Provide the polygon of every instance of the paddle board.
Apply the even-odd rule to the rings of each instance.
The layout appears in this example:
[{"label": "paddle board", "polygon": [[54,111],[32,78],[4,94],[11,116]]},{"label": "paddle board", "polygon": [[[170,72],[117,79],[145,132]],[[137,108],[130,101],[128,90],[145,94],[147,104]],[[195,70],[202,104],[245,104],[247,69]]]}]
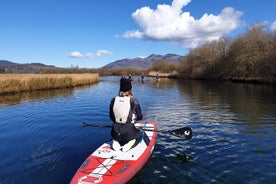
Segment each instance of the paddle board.
[{"label": "paddle board", "polygon": [[[120,184],[125,183],[132,179],[137,173],[143,167],[150,157],[153,151],[156,141],[157,133],[153,131],[143,131],[142,136],[140,143],[133,148],[126,152],[112,150],[112,141],[103,144],[98,148],[84,161],[75,174],[70,183],[73,184],[94,184],[98,183],[103,184]],[[139,122],[134,125],[138,128],[143,129],[157,130],[156,122]]]}]

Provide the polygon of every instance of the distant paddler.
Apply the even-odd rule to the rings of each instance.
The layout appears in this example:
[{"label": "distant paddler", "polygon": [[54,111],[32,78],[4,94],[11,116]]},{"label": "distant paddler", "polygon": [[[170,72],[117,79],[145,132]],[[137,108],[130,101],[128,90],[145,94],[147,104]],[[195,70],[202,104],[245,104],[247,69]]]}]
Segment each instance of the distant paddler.
[{"label": "distant paddler", "polygon": [[144,82],[144,73],[141,74],[141,77],[138,78],[139,81]]},{"label": "distant paddler", "polygon": [[160,81],[159,73],[157,71],[156,74],[156,81]]}]

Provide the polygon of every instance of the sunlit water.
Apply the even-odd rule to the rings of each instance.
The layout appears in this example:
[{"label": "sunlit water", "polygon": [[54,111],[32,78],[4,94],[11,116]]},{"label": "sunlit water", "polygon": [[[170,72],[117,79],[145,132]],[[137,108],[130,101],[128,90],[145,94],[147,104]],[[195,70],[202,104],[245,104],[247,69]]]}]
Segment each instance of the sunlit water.
[{"label": "sunlit water", "polygon": [[[233,183],[275,183],[276,177],[276,90],[274,86],[231,83],[224,83],[196,81],[182,81],[163,79],[159,82],[147,78],[144,83],[133,80],[133,88],[136,98],[140,101],[145,121],[157,121],[159,130],[170,130],[189,125],[193,130],[193,138],[189,140],[183,140],[167,133],[159,134],[153,155],[143,169],[129,183]],[[82,122],[111,125],[108,115],[109,104],[112,97],[118,93],[119,77],[103,77],[98,84],[81,88],[51,91],[37,92],[15,96],[1,96],[0,105],[0,184],[29,183],[63,184],[68,183],[80,165],[91,152],[104,142],[110,140],[110,128],[82,128]],[[187,156],[192,159],[186,160]]]}]

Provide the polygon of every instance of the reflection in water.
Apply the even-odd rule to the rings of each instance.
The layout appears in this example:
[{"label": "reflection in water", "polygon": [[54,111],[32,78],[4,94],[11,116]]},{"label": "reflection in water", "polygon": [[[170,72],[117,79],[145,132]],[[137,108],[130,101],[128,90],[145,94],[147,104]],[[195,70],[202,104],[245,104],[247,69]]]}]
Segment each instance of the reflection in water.
[{"label": "reflection in water", "polygon": [[[151,118],[156,115],[159,129],[170,129],[189,125],[194,130],[194,136],[190,141],[185,141],[172,137],[174,136],[158,134],[158,143],[155,149],[154,154],[144,170],[133,179],[133,183],[211,183],[246,183],[256,181],[263,183],[269,183],[273,181],[273,177],[270,177],[274,170],[274,164],[269,162],[275,157],[276,122],[275,113],[276,115],[275,86],[267,85],[257,85],[240,83],[205,81],[198,81],[163,79],[158,82],[151,80],[149,82],[152,87],[147,93],[149,102],[141,101],[147,106],[145,118]],[[193,157],[192,161],[186,162],[182,160],[187,156]]]},{"label": "reflection in water", "polygon": [[61,95],[65,97],[67,96],[71,96],[73,94],[74,90],[79,90],[91,87],[91,85],[87,85],[85,86],[78,87],[72,88],[55,89],[47,90],[41,90],[29,92],[23,92],[15,94],[13,94],[1,95],[0,100],[0,108],[1,106],[10,105],[16,105],[21,103],[24,101],[33,101],[41,99],[48,99],[55,98]]},{"label": "reflection in water", "polygon": [[[162,79],[158,81],[147,77],[143,84],[135,79],[132,83],[135,97],[140,101],[145,121],[156,121],[159,130],[171,130],[190,125],[193,131],[193,139],[184,140],[167,133],[158,133],[157,143],[152,156],[145,166],[130,183],[224,183],[228,184],[237,183],[275,183],[276,131],[276,119],[275,86],[269,86],[221,82]],[[110,128],[81,128],[82,122],[110,125],[111,121],[108,116],[108,109],[111,98],[118,94],[119,84],[119,77],[103,77],[99,83],[90,87],[23,93],[14,98],[1,96],[0,117],[0,138],[1,142],[0,151],[0,169],[0,180],[0,184],[19,183],[69,183],[77,169],[89,154],[105,141],[110,140]],[[8,104],[19,104],[9,108]]]},{"label": "reflection in water", "polygon": [[161,88],[159,89],[164,89],[174,87],[176,86],[176,82],[177,80],[166,78],[162,78],[159,80],[155,80],[155,78],[149,78],[152,80],[149,80],[149,83],[153,86],[151,87]]},{"label": "reflection in water", "polygon": [[201,105],[201,108],[210,109],[219,111],[223,110],[227,110],[239,115],[241,119],[242,118],[246,118],[247,122],[254,124],[259,122],[259,118],[265,118],[275,117],[276,111],[276,106],[272,107],[265,104],[273,102],[276,104],[276,100],[274,92],[276,91],[276,87],[272,85],[258,85],[243,83],[222,82],[206,81],[193,81],[179,81],[177,86],[180,92],[185,96],[190,96],[197,101],[193,101],[193,103],[197,103]]}]

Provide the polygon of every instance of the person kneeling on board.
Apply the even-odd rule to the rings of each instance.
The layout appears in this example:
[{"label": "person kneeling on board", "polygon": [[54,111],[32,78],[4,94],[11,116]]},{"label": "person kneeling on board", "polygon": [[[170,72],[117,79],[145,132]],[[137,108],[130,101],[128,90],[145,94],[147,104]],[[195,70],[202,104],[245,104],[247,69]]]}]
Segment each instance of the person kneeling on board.
[{"label": "person kneeling on board", "polygon": [[120,80],[120,86],[119,95],[113,98],[110,103],[109,115],[111,120],[113,121],[113,127],[112,125],[111,135],[113,138],[113,144],[112,146],[115,151],[120,150],[126,152],[137,145],[141,141],[142,134],[140,130],[136,129],[135,124],[134,126],[135,121],[140,120],[143,118],[139,101],[133,97],[132,85],[130,80],[123,77]]}]

